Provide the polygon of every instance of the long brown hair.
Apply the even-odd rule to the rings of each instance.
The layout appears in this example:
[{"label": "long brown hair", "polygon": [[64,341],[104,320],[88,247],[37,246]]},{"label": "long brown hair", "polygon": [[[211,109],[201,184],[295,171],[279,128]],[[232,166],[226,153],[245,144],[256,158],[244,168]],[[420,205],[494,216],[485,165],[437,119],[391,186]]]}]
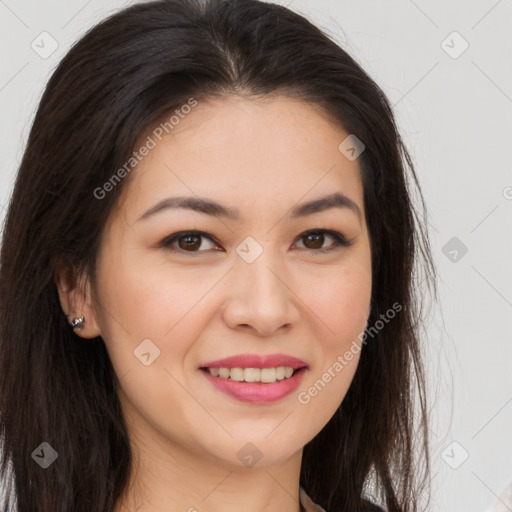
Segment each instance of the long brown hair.
[{"label": "long brown hair", "polygon": [[[382,91],[354,59],[307,19],[282,6],[255,0],[161,0],[128,7],[95,26],[71,48],[49,80],[35,116],[6,215],[0,265],[0,425],[2,437],[1,470],[7,486],[2,511],[7,512],[17,504],[19,512],[111,511],[129,481],[132,459],[129,440],[117,393],[119,384],[101,337],[84,342],[72,332],[62,311],[54,279],[55,269],[64,262],[81,274],[93,275],[103,229],[129,179],[128,175],[100,200],[95,194],[130,157],[139,136],[165,115],[195,97],[198,102],[213,95],[283,93],[323,107],[326,114],[363,142],[366,148],[359,158],[364,189],[364,203],[372,250],[372,292],[369,325],[373,326],[395,302],[402,306],[400,313],[364,345],[353,382],[338,410],[318,435],[304,447],[300,483],[313,500],[330,512],[363,510],[361,496],[370,493],[392,512],[417,512],[428,485],[429,468],[426,389],[419,332],[424,323],[422,290],[435,291],[434,269],[425,224],[425,208],[413,164],[399,134],[390,104]],[[45,470],[34,461],[42,442],[57,451],[58,460]],[[413,205],[413,186],[420,204]],[[419,274],[426,280],[420,288]]]}]

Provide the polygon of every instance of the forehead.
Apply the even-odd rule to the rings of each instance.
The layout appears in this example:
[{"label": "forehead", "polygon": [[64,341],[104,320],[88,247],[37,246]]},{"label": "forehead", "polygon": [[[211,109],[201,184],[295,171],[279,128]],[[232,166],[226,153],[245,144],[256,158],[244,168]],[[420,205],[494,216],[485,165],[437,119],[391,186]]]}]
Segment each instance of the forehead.
[{"label": "forehead", "polygon": [[[154,126],[140,138],[139,148],[150,137],[155,145],[138,164],[131,174],[126,193],[125,207],[132,222],[148,207],[169,195],[207,196],[243,212],[246,206],[266,208],[270,203],[286,205],[340,191],[351,198],[362,208],[362,189],[358,160],[348,160],[337,147],[349,135],[343,127],[332,122],[321,108],[286,96],[277,96],[260,99],[232,96],[201,101],[186,114],[174,118],[174,125],[169,123],[160,140],[153,133]],[[171,119],[171,112],[162,122]]]}]

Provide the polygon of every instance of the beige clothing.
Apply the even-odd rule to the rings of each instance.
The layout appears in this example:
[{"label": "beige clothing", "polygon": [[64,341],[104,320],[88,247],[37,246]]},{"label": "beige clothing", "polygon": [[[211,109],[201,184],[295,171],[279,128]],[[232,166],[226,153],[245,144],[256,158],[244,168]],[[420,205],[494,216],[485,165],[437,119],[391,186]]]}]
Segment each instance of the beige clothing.
[{"label": "beige clothing", "polygon": [[[314,503],[301,486],[299,494],[300,501],[306,512],[328,512],[319,505]],[[365,509],[369,512],[385,512],[384,509],[370,502],[365,499],[363,501]],[[496,509],[496,512],[502,512],[502,509]],[[509,512],[509,510],[506,511]]]},{"label": "beige clothing", "polygon": [[304,489],[300,485],[300,491],[299,495],[301,504],[304,506],[306,512],[326,512],[325,509],[318,505],[314,503],[311,499],[306,493]]},{"label": "beige clothing", "polygon": [[512,482],[507,489],[502,493],[498,501],[494,507],[490,512],[509,512],[512,508]]}]

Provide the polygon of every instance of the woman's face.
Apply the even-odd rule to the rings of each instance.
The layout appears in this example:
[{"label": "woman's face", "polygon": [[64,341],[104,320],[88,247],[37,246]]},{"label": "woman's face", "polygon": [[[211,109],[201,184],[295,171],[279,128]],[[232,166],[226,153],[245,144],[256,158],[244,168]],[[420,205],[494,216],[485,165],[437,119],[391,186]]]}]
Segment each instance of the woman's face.
[{"label": "woman's face", "polygon": [[[261,100],[233,97],[200,102],[160,140],[150,131],[141,138],[141,147],[150,135],[156,144],[130,174],[122,200],[104,233],[97,266],[95,320],[120,382],[120,396],[131,433],[139,439],[157,441],[161,452],[189,454],[221,465],[270,465],[287,460],[316,435],[330,419],[347,393],[359,360],[360,335],[365,329],[370,307],[371,285],[370,245],[365,221],[362,186],[358,159],[350,159],[338,147],[350,134],[325,119],[320,110],[286,97]],[[289,380],[283,378],[283,370],[234,371],[229,382],[200,369],[211,362],[213,367],[306,367]],[[218,203],[215,208],[162,207],[148,214],[159,202],[179,197],[191,199],[189,206],[205,201]],[[218,359],[245,356],[284,356],[301,360],[249,360],[215,363]],[[337,193],[346,200],[320,203],[320,207],[302,205]],[[352,244],[345,246],[323,228],[333,231]],[[244,383],[235,380],[257,378],[277,381]],[[352,358],[343,357],[350,350]]]}]

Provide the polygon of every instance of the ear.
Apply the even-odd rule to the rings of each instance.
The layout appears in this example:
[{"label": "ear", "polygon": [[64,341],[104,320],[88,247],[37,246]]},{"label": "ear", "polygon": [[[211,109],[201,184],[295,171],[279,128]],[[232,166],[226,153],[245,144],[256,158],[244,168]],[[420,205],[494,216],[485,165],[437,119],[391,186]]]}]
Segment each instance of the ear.
[{"label": "ear", "polygon": [[62,264],[56,270],[54,274],[54,280],[58,291],[61,307],[70,323],[73,318],[83,316],[84,320],[83,328],[79,331],[73,331],[79,336],[83,338],[89,339],[102,335],[98,324],[91,291],[90,281],[87,276],[77,276],[75,271],[67,264]]}]

